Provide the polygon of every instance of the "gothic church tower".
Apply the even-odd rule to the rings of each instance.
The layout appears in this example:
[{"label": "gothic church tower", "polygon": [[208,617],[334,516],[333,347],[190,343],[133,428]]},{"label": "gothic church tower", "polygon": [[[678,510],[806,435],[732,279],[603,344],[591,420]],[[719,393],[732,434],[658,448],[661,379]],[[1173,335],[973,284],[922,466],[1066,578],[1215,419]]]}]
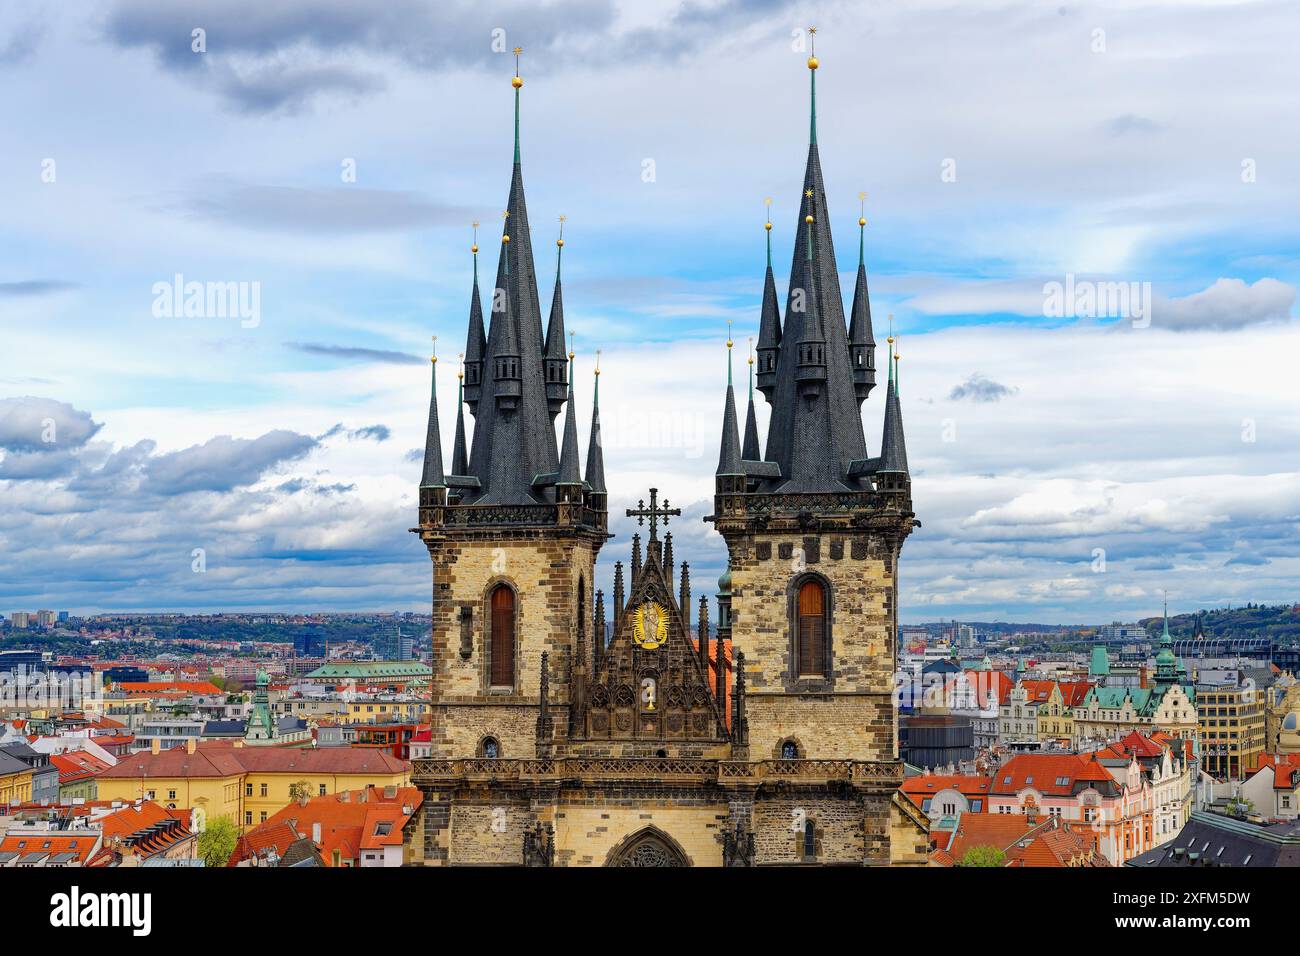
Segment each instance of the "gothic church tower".
[{"label": "gothic church tower", "polygon": [[898,393],[896,356],[886,355],[889,366],[880,455],[868,456],[860,409],[875,385],[876,363],[862,237],[854,298],[846,326],[817,142],[814,56],[808,60],[811,82],[811,131],[784,321],[780,316],[771,267],[771,225],[768,221],[768,258],[757,352],[758,386],[771,408],[765,454],[759,459],[751,393],[744,448],[740,441],[732,386],[727,387],[713,521],[729,547],[730,639],[745,656],[750,759],[897,759],[897,722],[892,690],[896,659],[898,564],[902,543],[915,525]]},{"label": "gothic church tower", "polygon": [[[570,676],[593,637],[589,635],[593,573],[598,551],[608,537],[604,473],[595,411],[585,478],[580,469],[572,377],[572,355],[566,355],[560,267],[563,238],[558,239],[554,295],[544,339],[520,161],[519,100],[522,81],[516,68],[513,172],[508,196],[488,329],[484,329],[474,244],[474,279],[451,471],[444,470],[435,389],[431,398],[423,473],[419,493],[419,535],[432,557],[432,754],[439,758],[543,756],[552,726],[568,719]],[[466,449],[464,407],[475,419],[472,448]],[[562,437],[557,448],[554,421],[564,408]]]}]

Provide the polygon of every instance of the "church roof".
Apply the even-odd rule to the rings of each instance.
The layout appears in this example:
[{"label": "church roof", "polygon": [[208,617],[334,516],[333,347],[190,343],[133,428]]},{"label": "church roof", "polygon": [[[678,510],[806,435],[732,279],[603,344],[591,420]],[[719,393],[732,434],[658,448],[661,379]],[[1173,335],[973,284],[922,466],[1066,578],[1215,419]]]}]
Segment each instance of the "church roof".
[{"label": "church roof", "polygon": [[[802,491],[838,491],[858,487],[858,480],[847,478],[850,462],[867,458],[865,440],[855,393],[828,206],[816,138],[815,107],[815,69],[810,69],[811,97],[810,138],[801,200],[796,226],[787,301],[765,458],[780,465],[781,478],[772,480],[773,490]],[[800,401],[797,379],[799,370],[797,346],[811,335],[824,342],[825,380],[815,398]]]},{"label": "church roof", "polygon": [[[534,486],[535,477],[558,473],[559,452],[547,402],[543,370],[543,333],[527,208],[519,156],[518,87],[515,91],[515,156],[502,230],[503,239],[492,300],[493,304],[482,367],[482,396],[473,409],[475,424],[468,466],[469,475],[478,479],[478,489],[466,489],[466,499],[488,504],[528,504],[548,500],[546,491]],[[519,390],[516,408],[506,407],[495,398],[498,392],[497,359],[504,357],[516,359]],[[553,317],[562,323],[562,314]]]}]

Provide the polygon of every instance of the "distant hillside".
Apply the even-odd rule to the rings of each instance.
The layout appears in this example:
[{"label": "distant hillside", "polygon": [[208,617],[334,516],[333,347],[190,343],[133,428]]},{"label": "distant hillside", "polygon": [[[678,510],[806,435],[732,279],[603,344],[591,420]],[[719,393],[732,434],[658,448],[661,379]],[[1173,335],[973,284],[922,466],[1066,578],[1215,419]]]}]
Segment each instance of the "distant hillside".
[{"label": "distant hillside", "polygon": [[[1206,610],[1200,613],[1200,625],[1205,638],[1220,638],[1271,637],[1275,643],[1287,644],[1300,641],[1300,605],[1278,605],[1268,606],[1249,603],[1239,608]],[[1198,614],[1183,614],[1170,617],[1170,632],[1176,638],[1191,638],[1196,630]],[[1158,616],[1139,621],[1154,640],[1162,631],[1162,618]]]}]

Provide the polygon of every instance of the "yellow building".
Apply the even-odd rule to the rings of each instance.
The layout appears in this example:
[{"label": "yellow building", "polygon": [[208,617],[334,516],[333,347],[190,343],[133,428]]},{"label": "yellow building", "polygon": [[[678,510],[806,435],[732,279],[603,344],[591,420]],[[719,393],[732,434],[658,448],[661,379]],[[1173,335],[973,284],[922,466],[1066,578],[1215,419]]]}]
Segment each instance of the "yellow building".
[{"label": "yellow building", "polygon": [[31,801],[33,778],[33,769],[22,761],[0,751],[0,806]]},{"label": "yellow building", "polygon": [[170,808],[186,808],[196,811],[200,820],[226,816],[242,828],[257,825],[300,796],[321,796],[368,787],[406,786],[410,784],[409,765],[383,749],[339,748],[244,747],[239,744],[208,744],[195,746],[192,742],[188,747],[129,755],[97,779],[99,800],[153,799]]},{"label": "yellow building", "polygon": [[1241,779],[1247,770],[1258,767],[1260,755],[1264,754],[1266,739],[1266,709],[1262,693],[1251,687],[1202,689],[1198,693],[1198,727],[1201,744],[1202,767],[1207,773],[1222,779]]}]

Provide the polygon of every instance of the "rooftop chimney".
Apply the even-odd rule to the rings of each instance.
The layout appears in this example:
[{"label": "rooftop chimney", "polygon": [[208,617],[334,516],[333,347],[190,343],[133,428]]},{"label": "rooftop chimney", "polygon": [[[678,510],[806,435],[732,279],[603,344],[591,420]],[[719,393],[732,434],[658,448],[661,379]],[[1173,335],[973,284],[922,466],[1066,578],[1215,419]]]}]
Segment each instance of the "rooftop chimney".
[{"label": "rooftop chimney", "polygon": [[186,750],[187,754],[194,754],[196,750],[197,738],[191,737],[186,740]]},{"label": "rooftop chimney", "polygon": [[320,822],[314,822],[312,825],[312,842],[315,844],[320,845],[322,841],[322,831]]},{"label": "rooftop chimney", "polygon": [[151,754],[156,755],[160,754],[161,748],[161,743],[160,739],[155,737],[151,741]]}]

